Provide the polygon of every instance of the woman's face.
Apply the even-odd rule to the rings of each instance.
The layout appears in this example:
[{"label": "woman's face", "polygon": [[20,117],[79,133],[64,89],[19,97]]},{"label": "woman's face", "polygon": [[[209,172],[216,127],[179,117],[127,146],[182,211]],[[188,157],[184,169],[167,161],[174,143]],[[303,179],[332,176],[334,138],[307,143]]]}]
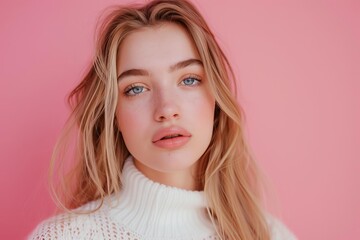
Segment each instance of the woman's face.
[{"label": "woman's face", "polygon": [[118,83],[119,94],[116,114],[118,126],[128,150],[134,158],[136,167],[152,180],[168,185],[188,189],[194,189],[195,184],[193,176],[196,163],[208,147],[212,136],[215,102],[214,98],[210,92],[203,66],[196,49],[190,37],[182,27],[168,22],[154,27],[144,28],[128,35],[120,46],[117,69],[119,78]]}]

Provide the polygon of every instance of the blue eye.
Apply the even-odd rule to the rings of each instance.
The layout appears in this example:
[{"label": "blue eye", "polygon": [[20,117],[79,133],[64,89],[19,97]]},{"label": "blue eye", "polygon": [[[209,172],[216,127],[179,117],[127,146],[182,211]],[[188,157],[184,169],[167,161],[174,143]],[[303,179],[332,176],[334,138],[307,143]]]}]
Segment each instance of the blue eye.
[{"label": "blue eye", "polygon": [[181,83],[183,84],[181,85],[190,86],[196,85],[200,83],[200,80],[193,77],[189,77],[187,78],[183,80],[182,81]]},{"label": "blue eye", "polygon": [[139,94],[145,91],[146,90],[144,86],[131,86],[126,90],[125,91],[125,95],[132,96],[138,95]]}]

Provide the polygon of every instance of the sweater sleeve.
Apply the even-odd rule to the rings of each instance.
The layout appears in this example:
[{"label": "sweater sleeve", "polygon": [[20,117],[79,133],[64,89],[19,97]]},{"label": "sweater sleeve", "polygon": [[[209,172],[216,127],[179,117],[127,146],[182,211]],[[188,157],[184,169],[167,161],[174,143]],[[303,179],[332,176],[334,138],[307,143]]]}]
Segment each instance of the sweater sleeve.
[{"label": "sweater sleeve", "polygon": [[96,231],[97,226],[93,219],[91,215],[81,215],[75,216],[72,214],[61,214],[50,218],[40,223],[29,236],[27,240],[66,240],[75,239],[79,240],[92,239],[98,239],[95,237],[99,237]]},{"label": "sweater sleeve", "polygon": [[276,218],[272,216],[268,215],[267,218],[267,220],[270,232],[271,238],[271,240],[297,240],[296,236],[279,220]]},{"label": "sweater sleeve", "polygon": [[44,221],[39,224],[38,225],[28,237],[28,240],[48,240],[53,239],[60,240],[65,239],[64,235],[65,221],[63,214],[62,216],[55,216]]}]

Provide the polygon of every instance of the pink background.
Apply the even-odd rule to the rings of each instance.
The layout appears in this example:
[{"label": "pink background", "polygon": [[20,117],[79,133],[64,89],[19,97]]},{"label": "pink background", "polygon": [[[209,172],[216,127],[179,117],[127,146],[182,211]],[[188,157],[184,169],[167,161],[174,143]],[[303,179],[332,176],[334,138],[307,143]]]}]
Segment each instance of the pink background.
[{"label": "pink background", "polygon": [[[272,190],[277,196],[277,209],[282,219],[300,239],[360,239],[360,163],[360,5],[358,0],[319,1],[235,1],[197,0],[197,4],[218,37],[220,43],[229,57],[239,78],[239,100],[244,106],[247,116],[247,129],[250,142],[258,160],[268,176]],[[93,50],[94,26],[100,11],[111,4],[128,1],[95,0],[61,1],[36,0],[30,1],[2,0],[0,4],[0,122],[0,188],[1,192],[0,215],[0,239],[23,239],[38,222],[53,213],[54,206],[47,191],[47,168],[52,148],[68,114],[65,97],[83,75]]]}]

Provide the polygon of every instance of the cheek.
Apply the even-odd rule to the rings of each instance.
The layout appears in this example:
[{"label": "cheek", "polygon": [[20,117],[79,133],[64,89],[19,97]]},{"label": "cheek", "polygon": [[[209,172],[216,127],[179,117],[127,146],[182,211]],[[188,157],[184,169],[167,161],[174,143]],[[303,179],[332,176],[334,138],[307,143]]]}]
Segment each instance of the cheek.
[{"label": "cheek", "polygon": [[192,111],[190,115],[192,119],[192,123],[194,126],[196,130],[198,136],[200,136],[201,140],[199,139],[202,144],[208,144],[210,141],[212,137],[214,121],[215,101],[212,97],[202,95],[200,97],[193,101],[192,105]]},{"label": "cheek", "polygon": [[121,133],[125,144],[129,152],[133,155],[134,155],[134,150],[139,143],[139,140],[143,134],[143,131],[142,126],[144,126],[144,123],[140,121],[143,119],[136,111],[132,111],[120,110],[122,111],[117,111],[118,126],[119,130]]},{"label": "cheek", "polygon": [[201,119],[206,122],[213,122],[214,117],[215,105],[215,100],[212,96],[208,95],[204,95],[206,96],[202,96],[196,101],[193,102],[196,103],[197,103],[195,108],[194,110],[200,119]]},{"label": "cheek", "polygon": [[137,130],[140,130],[141,126],[145,126],[144,121],[145,117],[144,115],[144,111],[138,107],[134,106],[128,106],[120,105],[117,110],[117,122],[119,130],[121,131],[124,137],[124,138],[128,136],[136,135]]}]

